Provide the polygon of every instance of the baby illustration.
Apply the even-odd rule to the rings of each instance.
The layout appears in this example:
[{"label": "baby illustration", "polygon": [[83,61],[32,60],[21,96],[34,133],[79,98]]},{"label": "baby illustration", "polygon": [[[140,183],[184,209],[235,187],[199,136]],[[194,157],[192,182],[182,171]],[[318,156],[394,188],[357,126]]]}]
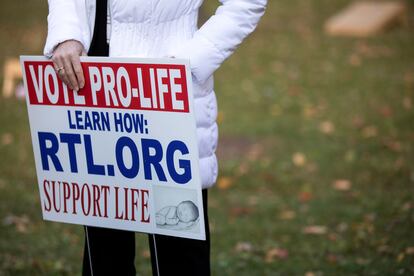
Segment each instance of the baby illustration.
[{"label": "baby illustration", "polygon": [[162,226],[175,226],[186,227],[190,226],[196,222],[199,216],[199,211],[196,205],[190,200],[180,202],[177,206],[168,206],[163,208],[156,213],[156,224]]}]

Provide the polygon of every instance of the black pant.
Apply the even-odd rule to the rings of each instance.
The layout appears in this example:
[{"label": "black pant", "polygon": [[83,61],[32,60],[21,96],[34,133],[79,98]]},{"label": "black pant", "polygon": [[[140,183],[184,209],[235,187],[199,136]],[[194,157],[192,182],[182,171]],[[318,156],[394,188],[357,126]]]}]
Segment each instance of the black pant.
[{"label": "black pant", "polygon": [[[210,275],[210,237],[207,213],[207,190],[203,190],[203,196],[204,212],[206,232],[206,241],[202,241],[168,236],[148,234],[150,249],[153,275],[191,275],[195,276],[202,275]],[[135,233],[133,232],[87,226],[85,229],[85,243],[83,265],[83,275],[92,275],[91,268],[92,266],[94,276],[105,275],[135,275],[135,268],[134,264],[135,252]],[[86,245],[89,241],[89,247]]]}]

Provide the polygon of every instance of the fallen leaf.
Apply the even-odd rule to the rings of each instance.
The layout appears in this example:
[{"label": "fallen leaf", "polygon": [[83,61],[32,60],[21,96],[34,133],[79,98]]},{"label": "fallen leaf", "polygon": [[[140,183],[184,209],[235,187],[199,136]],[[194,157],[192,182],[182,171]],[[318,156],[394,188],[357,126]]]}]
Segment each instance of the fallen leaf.
[{"label": "fallen leaf", "polygon": [[304,154],[299,152],[297,152],[293,154],[292,159],[293,164],[299,167],[301,167],[305,165],[306,163],[306,158]]},{"label": "fallen leaf", "polygon": [[410,202],[406,202],[402,205],[401,210],[404,211],[409,211],[412,207],[412,203]]},{"label": "fallen leaf", "polygon": [[405,251],[406,254],[409,255],[413,255],[414,253],[414,246],[412,247],[407,247]]},{"label": "fallen leaf", "polygon": [[356,261],[357,264],[360,265],[366,265],[370,263],[370,260],[369,259],[361,258],[357,258]]},{"label": "fallen leaf", "polygon": [[238,217],[248,215],[252,213],[252,209],[247,207],[232,207],[234,208],[230,208],[230,215],[233,217]]},{"label": "fallen leaf", "polygon": [[281,212],[279,216],[281,218],[279,219],[286,220],[290,220],[295,218],[296,216],[296,212],[291,210],[285,210]]},{"label": "fallen leaf", "polygon": [[365,214],[364,217],[364,221],[368,223],[370,223],[374,222],[377,216],[375,213],[367,213],[369,214]]},{"label": "fallen leaf", "polygon": [[64,266],[63,261],[61,260],[56,260],[54,261],[53,262],[53,266],[54,270],[59,271],[63,270]]},{"label": "fallen leaf", "polygon": [[251,79],[245,79],[241,81],[241,87],[243,91],[248,92],[256,91],[254,83]]},{"label": "fallen leaf", "polygon": [[7,226],[10,225],[14,225],[16,228],[17,232],[22,233],[27,233],[28,231],[28,226],[30,222],[29,218],[25,215],[19,216],[11,215],[7,215],[3,220],[3,225]]},{"label": "fallen leaf", "polygon": [[337,228],[336,226],[337,231],[342,233],[348,230],[349,227],[347,223],[343,222],[341,222],[338,226],[337,224]]},{"label": "fallen leaf", "polygon": [[369,138],[376,137],[378,134],[378,130],[376,126],[374,126],[370,125],[372,126],[367,126],[362,129],[362,136],[365,138]]},{"label": "fallen leaf", "polygon": [[388,245],[384,244],[386,245],[382,245],[377,248],[377,252],[380,253],[390,253],[392,252],[391,248]]},{"label": "fallen leaf", "polygon": [[333,187],[335,190],[342,191],[348,191],[350,190],[352,185],[350,181],[346,179],[338,179],[333,182]]},{"label": "fallen leaf", "polygon": [[276,259],[286,259],[289,255],[289,254],[288,250],[279,248],[273,248],[269,250],[268,250],[265,257],[265,261],[266,263],[270,263],[274,261]]},{"label": "fallen leaf", "polygon": [[387,139],[383,141],[383,143],[386,147],[395,152],[401,152],[402,148],[402,146],[400,142],[396,140],[388,139]]},{"label": "fallen leaf", "polygon": [[405,253],[404,252],[400,252],[402,253],[398,254],[397,258],[397,262],[399,263],[403,261],[405,257]]},{"label": "fallen leaf", "polygon": [[231,187],[233,183],[233,179],[230,177],[220,177],[217,183],[218,188],[222,190],[226,190],[230,188]]},{"label": "fallen leaf", "polygon": [[405,163],[405,159],[402,157],[400,157],[396,159],[394,163],[394,167],[396,170],[400,170],[404,165]]},{"label": "fallen leaf", "polygon": [[275,181],[275,176],[273,174],[269,173],[263,173],[259,175],[259,178],[265,181],[266,182],[271,183]]},{"label": "fallen leaf", "polygon": [[356,128],[361,128],[364,124],[365,122],[363,118],[359,115],[354,115],[352,118],[352,125]]},{"label": "fallen leaf", "polygon": [[386,105],[382,106],[379,110],[379,112],[383,117],[388,118],[392,116],[393,115],[393,111],[390,106]]},{"label": "fallen leaf", "polygon": [[317,108],[316,108],[313,106],[306,106],[305,108],[304,106],[303,112],[303,116],[306,118],[310,118],[314,117],[317,113]]},{"label": "fallen leaf", "polygon": [[248,162],[243,161],[242,164],[241,162],[237,169],[236,175],[238,176],[242,176],[248,173],[250,169],[250,167],[248,163]]},{"label": "fallen leaf", "polygon": [[300,192],[298,198],[299,196],[299,201],[303,203],[309,202],[313,197],[313,194],[312,193],[307,191],[302,191],[304,192]]},{"label": "fallen leaf", "polygon": [[369,45],[363,42],[359,42],[356,46],[356,51],[360,54],[365,57],[373,58],[382,57],[389,57],[393,55],[394,51],[391,49],[385,46],[380,45]]},{"label": "fallen leaf", "polygon": [[406,72],[404,75],[404,81],[407,87],[411,87],[414,83],[414,73],[412,72]]},{"label": "fallen leaf", "polygon": [[322,133],[327,134],[331,134],[333,133],[335,129],[334,124],[330,121],[324,121],[319,124],[319,129]]},{"label": "fallen leaf", "polygon": [[223,111],[218,111],[217,116],[217,122],[218,124],[222,123],[225,117],[225,115]]},{"label": "fallen leaf", "polygon": [[275,104],[271,106],[271,108],[270,112],[273,117],[276,117],[282,114],[282,108],[279,106],[281,105]]},{"label": "fallen leaf", "polygon": [[235,247],[235,251],[239,253],[246,252],[251,252],[253,249],[253,245],[251,243],[247,242],[238,242]]},{"label": "fallen leaf", "polygon": [[334,264],[338,262],[339,257],[337,255],[330,253],[326,256],[326,258],[329,263],[333,263]]},{"label": "fallen leaf", "polygon": [[328,239],[331,241],[337,241],[338,237],[338,235],[334,233],[330,233],[328,236]]},{"label": "fallen leaf", "polygon": [[408,97],[404,97],[403,100],[403,106],[406,110],[410,110],[411,109],[413,104],[412,105],[412,101],[411,98]]},{"label": "fallen leaf", "polygon": [[309,205],[305,204],[301,205],[300,205],[299,209],[300,213],[304,214],[309,212]]},{"label": "fallen leaf", "polygon": [[306,166],[306,171],[310,173],[314,173],[315,172],[319,169],[317,164],[313,163],[308,163]]},{"label": "fallen leaf", "polygon": [[151,256],[150,251],[146,249],[147,250],[142,250],[141,252],[141,256],[146,259],[149,259]]},{"label": "fallen leaf", "polygon": [[248,199],[248,205],[253,206],[257,205],[258,201],[259,201],[257,196],[249,196]]},{"label": "fallen leaf", "polygon": [[321,235],[326,234],[327,232],[327,228],[326,226],[316,225],[310,225],[312,226],[307,226],[302,229],[304,230],[302,230],[304,234]]},{"label": "fallen leaf", "polygon": [[272,161],[272,159],[268,157],[263,157],[260,162],[261,167],[263,168],[267,168],[271,165]]},{"label": "fallen leaf", "polygon": [[356,54],[352,54],[349,58],[348,60],[349,64],[356,67],[356,66],[360,66],[361,64],[361,58]]},{"label": "fallen leaf", "polygon": [[261,144],[257,143],[251,146],[247,154],[247,159],[252,162],[257,161],[262,155],[263,151],[263,147]]},{"label": "fallen leaf", "polygon": [[6,184],[4,180],[2,179],[0,179],[0,189],[2,189],[6,187]]},{"label": "fallen leaf", "polygon": [[2,136],[1,141],[2,145],[10,145],[13,141],[14,140],[12,134],[8,133],[4,133]]},{"label": "fallen leaf", "polygon": [[353,150],[348,150],[345,154],[344,158],[346,162],[349,162],[350,163],[354,161],[355,159],[355,151]]}]

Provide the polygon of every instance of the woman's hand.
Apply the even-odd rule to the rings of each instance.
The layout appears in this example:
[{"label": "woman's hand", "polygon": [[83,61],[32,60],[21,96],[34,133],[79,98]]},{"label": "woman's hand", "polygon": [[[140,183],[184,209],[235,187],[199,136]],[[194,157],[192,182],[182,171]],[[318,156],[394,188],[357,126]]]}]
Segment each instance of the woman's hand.
[{"label": "woman's hand", "polygon": [[58,75],[63,82],[72,89],[77,91],[84,87],[85,81],[82,68],[80,62],[80,55],[86,55],[85,49],[81,43],[75,40],[68,40],[59,44],[56,48],[53,53],[52,60],[54,64],[55,69]]}]

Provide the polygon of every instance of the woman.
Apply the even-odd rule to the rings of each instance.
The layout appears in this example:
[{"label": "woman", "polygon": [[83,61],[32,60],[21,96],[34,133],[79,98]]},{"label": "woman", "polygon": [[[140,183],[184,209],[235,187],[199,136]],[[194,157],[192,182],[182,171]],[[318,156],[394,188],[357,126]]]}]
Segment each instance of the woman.
[{"label": "woman", "polygon": [[[197,29],[198,12],[203,0],[107,0],[110,28],[106,28],[106,1],[98,0],[49,0],[48,33],[44,54],[52,59],[60,77],[70,88],[78,90],[84,87],[84,79],[79,57],[89,52],[90,55],[105,55],[107,51],[104,46],[107,37],[109,44],[109,57],[173,57],[190,59],[192,73],[200,166],[204,203],[207,203],[207,188],[213,186],[217,177],[217,162],[215,153],[218,136],[218,131],[216,122],[217,112],[216,98],[213,89],[213,73],[227,57],[229,57],[246,36],[253,31],[264,12],[267,0],[219,0],[222,4],[215,13],[201,28]],[[84,263],[84,274],[109,274],[116,273],[120,275],[135,274],[133,263],[135,253],[134,234],[130,232],[87,227]],[[207,241],[198,241],[154,235],[149,235],[154,275],[174,274],[185,275],[210,275],[208,221],[206,221]],[[176,248],[181,249],[177,255]]]}]

